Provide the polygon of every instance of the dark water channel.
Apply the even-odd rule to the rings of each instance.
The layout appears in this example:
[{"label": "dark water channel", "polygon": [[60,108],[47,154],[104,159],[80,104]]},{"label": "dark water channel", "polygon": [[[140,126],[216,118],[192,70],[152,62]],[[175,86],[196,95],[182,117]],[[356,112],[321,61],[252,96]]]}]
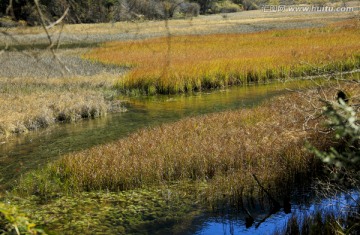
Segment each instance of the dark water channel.
[{"label": "dark water channel", "polygon": [[[19,137],[14,137],[0,144],[0,190],[4,190],[15,183],[21,175],[31,170],[41,168],[47,163],[55,160],[60,156],[69,152],[76,151],[123,138],[139,129],[176,121],[182,118],[228,110],[252,107],[272,97],[286,92],[288,88],[295,89],[299,87],[299,82],[285,84],[281,83],[257,86],[236,87],[225,90],[199,93],[190,95],[159,96],[136,98],[126,98],[126,104],[128,111],[124,113],[111,114],[105,117],[93,120],[84,121],[73,124],[60,124],[51,128]],[[282,226],[290,215],[280,211],[269,218],[256,229],[253,225],[249,230],[245,226],[244,217],[213,214],[205,214],[194,220],[186,234],[268,234],[276,228]],[[304,210],[309,211],[320,205],[328,204],[328,201],[314,203],[311,199],[307,204],[294,205],[293,212]]]}]

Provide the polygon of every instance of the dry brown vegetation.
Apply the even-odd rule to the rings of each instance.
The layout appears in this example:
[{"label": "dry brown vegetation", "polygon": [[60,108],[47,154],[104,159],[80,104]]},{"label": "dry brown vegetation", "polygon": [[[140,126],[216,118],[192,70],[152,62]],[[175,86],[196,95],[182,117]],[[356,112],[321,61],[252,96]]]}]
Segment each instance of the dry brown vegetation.
[{"label": "dry brown vegetation", "polygon": [[[304,146],[307,141],[314,143],[318,148],[326,148],[330,143],[327,135],[321,134],[317,130],[322,128],[321,118],[316,118],[321,110],[322,103],[318,101],[319,97],[333,97],[337,89],[312,89],[302,93],[292,93],[275,98],[257,108],[225,112],[182,120],[178,122],[140,131],[124,139],[65,156],[51,165],[43,171],[24,178],[20,188],[31,193],[35,192],[46,194],[63,184],[68,191],[97,190],[124,190],[182,180],[205,181],[210,182],[211,196],[228,194],[232,195],[248,193],[255,183],[252,177],[253,173],[266,185],[287,181],[296,175],[302,173],[306,174],[314,169],[314,159]],[[349,94],[359,94],[359,86],[348,86]]]}]

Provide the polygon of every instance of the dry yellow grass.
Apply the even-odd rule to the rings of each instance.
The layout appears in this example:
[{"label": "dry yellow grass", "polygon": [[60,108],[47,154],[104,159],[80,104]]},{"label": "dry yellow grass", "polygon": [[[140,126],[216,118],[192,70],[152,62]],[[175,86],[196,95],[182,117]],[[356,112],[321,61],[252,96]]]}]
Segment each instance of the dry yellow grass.
[{"label": "dry yellow grass", "polygon": [[108,105],[101,94],[97,92],[81,91],[77,92],[41,92],[28,95],[0,95],[0,108],[2,111],[2,116],[0,119],[0,137],[8,136],[14,133],[21,133],[46,127],[60,121],[75,121],[84,118],[98,117],[104,115],[108,109]]},{"label": "dry yellow grass", "polygon": [[131,42],[111,42],[86,54],[85,58],[105,63],[123,65],[133,67],[132,71],[117,83],[120,90],[139,90],[148,94],[157,93],[174,93],[206,89],[253,82],[264,82],[275,78],[296,77],[338,71],[351,70],[360,66],[360,35],[359,24],[352,21],[340,26],[329,26],[324,28],[293,30],[278,30],[258,33],[167,37]]},{"label": "dry yellow grass", "polygon": [[76,121],[85,118],[92,118],[104,115],[112,108],[111,102],[106,99],[105,94],[107,90],[109,96],[113,95],[111,89],[113,82],[113,76],[101,74],[90,77],[52,78],[0,78],[0,109],[2,113],[0,120],[0,138],[5,138],[13,134],[18,134],[50,126],[56,122],[67,122]]}]

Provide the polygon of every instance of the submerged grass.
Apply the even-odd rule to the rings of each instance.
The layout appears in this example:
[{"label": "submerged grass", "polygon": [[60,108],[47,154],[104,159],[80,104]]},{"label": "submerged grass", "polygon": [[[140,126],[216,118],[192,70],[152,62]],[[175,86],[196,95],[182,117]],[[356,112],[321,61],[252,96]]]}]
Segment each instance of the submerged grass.
[{"label": "submerged grass", "polygon": [[19,205],[25,213],[29,214],[32,220],[50,234],[147,234],[159,233],[164,234],[181,234],[182,227],[182,223],[191,220],[197,215],[201,214],[201,193],[203,185],[172,184],[165,187],[156,187],[140,189],[122,192],[110,192],[106,191],[88,192],[82,192],[74,195],[55,198],[45,203],[34,196],[24,199],[8,197],[8,200],[15,204]]},{"label": "submerged grass", "polygon": [[85,54],[84,58],[105,63],[133,67],[130,72],[118,81],[117,87],[125,92],[153,94],[158,93],[169,93],[188,92],[200,90],[241,84],[266,82],[273,79],[304,76],[352,70],[360,67],[360,35],[359,24],[356,19],[320,28],[281,30],[244,34],[227,34],[192,36],[177,36],[126,42],[110,42]]},{"label": "submerged grass", "polygon": [[[314,112],[313,105],[322,106],[315,98],[310,100],[306,98],[327,94],[319,90],[309,90],[304,93],[293,93],[278,97],[264,104],[258,108],[225,112],[182,120],[173,124],[166,124],[153,128],[140,131],[124,139],[65,156],[40,171],[25,176],[18,187],[18,191],[27,194],[35,194],[49,197],[60,192],[73,192],[99,190],[119,191],[154,185],[160,185],[176,181],[204,181],[209,183],[209,197],[221,197],[225,195],[234,196],[251,194],[256,183],[253,179],[252,174],[256,175],[265,186],[286,182],[301,173],[307,174],[316,168],[314,157],[303,147],[307,141],[311,142],[321,149],[329,145],[329,137],[318,132],[320,119],[310,120]],[[354,85],[351,92],[355,94],[360,90]],[[328,89],[328,95],[335,94],[336,90]]]}]

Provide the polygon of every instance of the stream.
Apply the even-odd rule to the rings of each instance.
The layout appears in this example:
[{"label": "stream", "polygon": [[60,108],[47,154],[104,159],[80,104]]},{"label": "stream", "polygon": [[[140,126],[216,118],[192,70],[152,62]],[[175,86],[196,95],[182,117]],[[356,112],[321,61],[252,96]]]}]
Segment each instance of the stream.
[{"label": "stream", "polygon": [[[299,87],[299,82],[288,83],[276,83],[258,86],[234,87],[224,90],[205,92],[189,95],[181,95],[142,97],[119,97],[126,100],[126,107],[128,111],[123,113],[110,114],[104,117],[92,120],[87,120],[72,124],[59,124],[53,127],[17,137],[13,137],[0,145],[0,190],[10,188],[21,175],[29,171],[40,168],[62,155],[73,151],[77,151],[123,138],[142,128],[147,128],[193,116],[230,110],[252,107],[277,95],[287,92],[287,88],[295,89]],[[184,234],[268,234],[278,228],[282,228],[287,220],[292,215],[280,211],[269,218],[256,229],[254,226],[246,228],[243,216],[227,214],[204,214],[195,219]],[[312,212],[314,208],[334,204],[331,198],[318,202],[312,200],[292,206],[292,213],[303,211]],[[343,194],[337,202],[341,203],[346,199]],[[310,197],[308,194],[302,197]]]},{"label": "stream", "polygon": [[102,144],[125,137],[139,129],[158,125],[164,123],[173,122],[188,117],[234,109],[248,108],[274,96],[285,92],[285,88],[288,84],[279,83],[259,86],[235,87],[225,90],[219,90],[206,93],[201,93],[190,95],[177,95],[165,96],[161,95],[149,97],[127,98],[126,103],[127,112],[122,113],[110,114],[104,117],[92,120],[86,120],[73,124],[59,124],[50,128],[10,139],[0,145],[0,186],[10,185],[23,174],[28,171],[39,168],[49,162],[64,154],[71,152],[89,148],[95,145]]}]

